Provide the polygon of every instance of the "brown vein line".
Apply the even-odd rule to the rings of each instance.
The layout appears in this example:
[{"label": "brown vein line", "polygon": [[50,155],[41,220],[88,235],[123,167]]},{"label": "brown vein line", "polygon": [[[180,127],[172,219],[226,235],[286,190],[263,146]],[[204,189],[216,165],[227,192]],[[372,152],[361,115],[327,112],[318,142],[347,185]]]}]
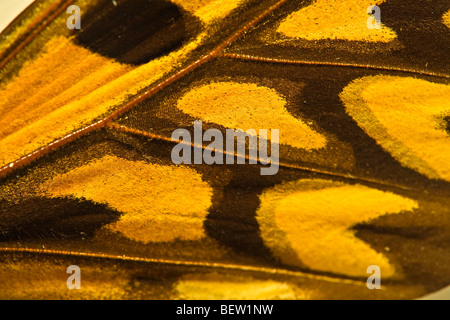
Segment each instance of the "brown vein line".
[{"label": "brown vein line", "polygon": [[109,115],[93,124],[86,126],[51,143],[15,161],[0,168],[0,178],[1,178],[47,154],[64,145],[98,129],[103,128],[108,124],[130,110],[139,103],[150,97],[169,85],[191,72],[200,66],[213,59],[218,57],[223,50],[234,41],[260,21],[287,1],[288,0],[280,0],[245,25],[220,44],[209,53],[168,78],[160,82],[141,94],[127,102],[127,103]]},{"label": "brown vein line", "polygon": [[411,69],[406,69],[394,67],[390,67],[382,66],[358,64],[353,63],[333,62],[310,61],[302,60],[295,60],[272,58],[262,57],[232,53],[222,53],[219,57],[242,60],[262,62],[272,63],[287,64],[309,65],[318,66],[348,67],[369,69],[387,71],[396,71],[400,72],[417,74],[433,76],[435,77],[450,78],[450,75],[436,73],[432,72],[424,71],[419,71]]},{"label": "brown vein line", "polygon": [[0,57],[0,70],[9,62],[26,46],[47,26],[71,4],[76,0],[63,0],[50,6],[40,15],[28,26],[26,31],[9,47],[14,48],[9,54],[3,53]]},{"label": "brown vein line", "polygon": [[[376,184],[376,185],[394,188],[410,191],[414,190],[404,185],[391,184],[380,180],[362,177],[354,176],[353,175],[336,172],[294,164],[275,162],[274,163],[281,167],[296,169],[329,176],[343,178],[348,180],[364,182]],[[107,125],[110,128],[123,132],[133,134],[164,141],[176,144],[180,143],[192,147],[196,147],[194,143],[190,143],[180,140],[175,140],[156,134],[135,129],[121,125],[112,123]],[[233,155],[240,158],[244,157],[245,159],[258,161],[259,158],[250,157],[247,153],[243,156],[236,153],[232,153],[222,150],[214,150],[224,155]],[[215,149],[207,146],[201,145],[202,149],[211,151]]]},{"label": "brown vein line", "polygon": [[29,164],[35,160],[41,157],[54,151],[58,148],[63,146],[70,142],[71,142],[86,134],[101,128],[105,127],[105,120],[102,119],[90,125],[84,127],[67,135],[62,138],[56,140],[45,146],[40,148],[33,152],[11,163],[0,168],[0,178],[4,177],[9,174],[22,167]]},{"label": "brown vein line", "polygon": [[323,275],[318,275],[299,271],[295,271],[284,269],[234,264],[190,261],[140,257],[99,253],[68,251],[45,249],[19,248],[15,248],[1,247],[0,252],[13,253],[29,253],[42,254],[89,258],[95,258],[117,260],[132,262],[140,262],[189,267],[199,267],[219,269],[262,273],[276,275],[283,275],[297,277],[342,284],[346,284],[360,286],[366,286],[365,281],[345,278],[341,278]]}]

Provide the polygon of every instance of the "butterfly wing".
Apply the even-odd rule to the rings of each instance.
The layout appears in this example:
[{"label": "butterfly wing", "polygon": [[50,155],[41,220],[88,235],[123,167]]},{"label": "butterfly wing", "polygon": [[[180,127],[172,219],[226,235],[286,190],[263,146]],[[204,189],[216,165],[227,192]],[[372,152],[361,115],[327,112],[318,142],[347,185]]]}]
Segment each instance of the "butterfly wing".
[{"label": "butterfly wing", "polygon": [[[3,298],[124,299],[252,299],[415,298],[448,285],[449,194],[447,117],[449,92],[448,3],[434,0],[431,8],[409,1],[375,1],[381,11],[381,29],[367,27],[367,8],[374,1],[209,1],[108,1],[78,0],[51,5],[49,1],[37,1],[3,34],[1,83],[2,135],[0,142],[2,167],[0,228]],[[228,164],[173,164],[172,132],[181,128],[195,137],[195,120],[202,120],[203,129],[226,137],[227,129],[279,129],[279,158],[275,175],[261,175],[262,161]],[[77,264],[82,275],[82,290],[68,290],[66,268]],[[368,267],[380,267],[384,290],[367,290]],[[81,8],[81,29],[68,29],[66,7],[74,4]],[[194,153],[202,149],[184,141],[183,148]],[[224,144],[213,153],[224,162]],[[203,157],[208,150],[208,141],[203,141]]]}]

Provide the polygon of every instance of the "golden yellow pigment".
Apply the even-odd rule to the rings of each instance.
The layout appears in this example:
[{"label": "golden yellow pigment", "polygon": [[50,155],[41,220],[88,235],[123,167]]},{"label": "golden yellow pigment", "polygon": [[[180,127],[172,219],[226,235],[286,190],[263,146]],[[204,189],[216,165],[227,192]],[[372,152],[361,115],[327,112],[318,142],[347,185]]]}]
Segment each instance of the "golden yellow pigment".
[{"label": "golden yellow pigment", "polygon": [[446,128],[447,124],[444,118],[450,114],[450,86],[410,77],[377,76],[360,78],[354,81],[347,86],[340,95],[348,114],[354,118],[360,127],[404,166],[414,169],[430,178],[450,180],[450,138]]},{"label": "golden yellow pigment", "polygon": [[[28,28],[34,31],[36,29],[36,25],[32,25],[33,22],[40,21],[47,19],[51,8],[59,8],[54,5],[58,2],[54,0],[41,0],[33,2],[33,10],[28,10],[25,17],[20,19],[15,27],[7,37],[0,36],[0,52],[4,52],[17,40],[27,32]],[[35,42],[44,42],[43,38],[48,38],[50,35],[69,36],[71,30],[66,27],[66,23],[68,16],[64,10],[53,22],[44,29],[36,39]],[[81,8],[89,8],[97,5],[103,0],[77,0],[73,3]],[[29,51],[33,46],[22,48],[22,53],[27,52],[25,58],[26,60],[33,51]]]},{"label": "golden yellow pigment", "polygon": [[177,106],[180,110],[198,119],[211,123],[215,123],[228,128],[245,130],[252,129],[279,129],[280,143],[307,150],[324,148],[326,144],[326,138],[313,130],[303,121],[292,116],[286,109],[286,100],[276,90],[266,87],[251,83],[223,82],[215,82],[192,89],[179,100]]},{"label": "golden yellow pigment", "polygon": [[83,265],[81,268],[82,271],[81,290],[69,290],[66,284],[67,279],[70,275],[65,273],[67,266],[51,262],[44,259],[35,259],[31,262],[24,262],[17,258],[9,263],[3,263],[0,267],[0,283],[2,283],[2,290],[0,290],[0,299],[29,299],[33,300],[52,299],[123,299],[127,297],[127,291],[132,290],[129,277],[122,272],[112,270],[109,268],[99,269],[89,265]]},{"label": "golden yellow pigment", "polygon": [[450,10],[446,12],[443,16],[443,21],[445,25],[449,28],[450,28]]},{"label": "golden yellow pigment", "polygon": [[153,164],[137,161],[130,161],[112,156],[105,156],[86,165],[64,174],[55,177],[44,184],[42,190],[55,196],[73,196],[104,204],[122,213],[118,221],[107,226],[111,230],[119,232],[130,239],[146,243],[171,241],[176,239],[187,240],[199,240],[205,236],[203,223],[208,213],[213,192],[212,188],[202,180],[201,175],[189,168]]},{"label": "golden yellow pigment", "polygon": [[[378,5],[386,1],[384,0],[316,0],[312,4],[297,11],[289,15],[286,19],[282,21],[276,31],[288,37],[295,38],[299,38],[308,40],[341,39],[357,41],[382,42],[388,42],[394,40],[397,36],[395,32],[381,23],[380,29],[369,29],[367,26],[368,15],[367,8],[372,5]],[[381,22],[383,16],[381,12]]]},{"label": "golden yellow pigment", "polygon": [[[258,280],[250,278],[240,279],[234,279],[230,277],[226,277],[214,275],[207,275],[202,278],[187,277],[178,281],[176,287],[177,299],[200,300],[250,300],[280,299],[284,300],[301,298],[297,297],[292,286],[286,283],[269,280]],[[307,299],[306,294],[302,298]]]},{"label": "golden yellow pigment", "polygon": [[0,119],[2,123],[0,131],[0,165],[5,165],[54,141],[90,123],[122,103],[131,95],[135,94],[141,89],[155,82],[165,74],[178,67],[187,54],[197,47],[203,37],[203,33],[193,41],[176,51],[136,68],[118,63],[111,59],[105,58],[73,43],[64,37],[56,37],[49,41],[45,47],[46,53],[25,64],[17,76],[0,91]]},{"label": "golden yellow pigment", "polygon": [[0,46],[0,53],[5,52],[8,48],[10,46],[21,36],[25,33],[29,25],[39,17],[43,17],[41,12],[47,8],[52,4],[50,0],[44,0],[36,3],[36,1],[34,5],[36,5],[35,9],[27,15],[27,16],[20,20],[19,24],[15,27],[7,37],[1,37]]},{"label": "golden yellow pigment", "polygon": [[263,192],[260,198],[261,203],[256,216],[260,226],[261,234],[265,244],[270,248],[274,255],[286,264],[300,266],[305,265],[311,269],[353,276],[365,276],[367,267],[371,265],[378,265],[381,269],[384,277],[392,276],[395,272],[395,268],[384,255],[372,249],[370,245],[355,237],[355,231],[349,229],[357,224],[369,221],[383,215],[409,211],[419,207],[417,202],[401,196],[360,185],[351,185],[319,179],[313,180],[304,179],[281,184]]},{"label": "golden yellow pigment", "polygon": [[[31,152],[48,143],[69,133],[84,124],[91,121],[108,110],[108,105],[99,103],[99,97],[93,94],[114,79],[128,71],[130,67],[121,65],[81,47],[75,45],[64,37],[58,37],[48,42],[45,49],[47,54],[25,64],[18,76],[5,87],[0,93],[1,98],[0,105],[0,166],[13,161],[21,156]],[[81,93],[92,100],[81,99]]]},{"label": "golden yellow pigment", "polygon": [[223,18],[227,15],[233,10],[246,1],[244,0],[228,0],[224,1],[216,0],[172,0],[170,1],[178,5],[179,5],[199,18],[205,23],[208,24],[214,20]]}]

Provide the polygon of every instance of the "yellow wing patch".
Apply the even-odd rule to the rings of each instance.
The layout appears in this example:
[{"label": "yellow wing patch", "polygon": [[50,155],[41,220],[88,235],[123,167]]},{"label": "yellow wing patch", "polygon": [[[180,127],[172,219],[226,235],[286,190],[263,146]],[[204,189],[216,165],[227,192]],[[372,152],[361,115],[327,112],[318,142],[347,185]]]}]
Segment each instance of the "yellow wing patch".
[{"label": "yellow wing patch", "polygon": [[287,101],[273,89],[250,83],[224,82],[216,82],[194,88],[182,97],[178,102],[177,107],[182,111],[194,117],[229,128],[246,130],[251,129],[279,129],[280,143],[307,150],[324,148],[326,144],[326,138],[313,130],[303,121],[290,115],[285,106]]},{"label": "yellow wing patch", "polygon": [[449,160],[450,148],[450,138],[446,130],[445,116],[450,115],[450,86],[410,77],[378,76],[358,79],[349,84],[340,95],[348,113],[354,118],[361,127],[397,160],[403,165],[434,179],[444,179],[450,182],[450,164]]},{"label": "yellow wing patch", "polygon": [[274,255],[287,264],[297,266],[305,265],[311,269],[355,276],[365,276],[367,267],[371,265],[378,265],[381,269],[384,277],[393,276],[395,269],[384,255],[375,251],[366,243],[355,237],[355,233],[350,228],[359,223],[367,222],[380,216],[387,214],[413,210],[418,207],[417,202],[389,192],[385,192],[360,185],[351,185],[319,179],[313,180],[306,179],[286,183],[276,186],[263,192],[260,198],[261,203],[256,216],[260,226],[261,234],[265,244],[270,248]]},{"label": "yellow wing patch", "polygon": [[223,1],[213,0],[172,0],[170,1],[178,5],[179,5],[199,18],[205,23],[207,24],[211,22],[216,19],[220,19],[226,16],[233,10],[239,6],[247,0],[227,0]]},{"label": "yellow wing patch", "polygon": [[66,281],[69,274],[64,273],[67,266],[59,263],[37,258],[32,261],[22,260],[17,256],[14,260],[7,263],[2,263],[0,267],[0,283],[2,283],[2,289],[0,292],[0,299],[12,299],[47,300],[62,299],[66,300],[73,299],[101,299],[111,299],[116,300],[121,299],[125,299],[129,296],[128,292],[133,289],[130,286],[130,281],[125,272],[119,272],[110,268],[99,269],[88,264],[84,264],[81,268],[82,272],[82,283],[81,290],[70,290],[67,288]]},{"label": "yellow wing patch", "polygon": [[297,299],[306,299],[310,297],[305,293],[303,297],[299,297],[292,286],[286,283],[270,280],[258,280],[250,278],[239,279],[212,274],[199,277],[186,277],[178,281],[176,285],[176,299],[199,300],[244,300],[280,299],[284,300]]},{"label": "yellow wing patch", "polygon": [[396,33],[382,24],[380,29],[368,29],[367,24],[368,15],[367,8],[371,5],[378,5],[386,1],[384,0],[316,0],[312,4],[289,15],[286,19],[282,21],[276,31],[288,37],[310,40],[339,39],[358,41],[383,42],[389,42],[393,40],[397,37]]},{"label": "yellow wing patch", "polygon": [[111,59],[105,58],[73,43],[65,37],[55,37],[46,44],[46,54],[24,65],[19,74],[0,91],[1,100],[0,105],[0,166],[7,164],[74,131],[111,111],[111,107],[119,105],[129,96],[135,94],[141,89],[153,83],[176,67],[203,40],[203,33],[180,49],[136,68],[118,63]]},{"label": "yellow wing patch", "polygon": [[34,3],[35,7],[35,10],[29,12],[29,14],[21,19],[16,27],[9,33],[7,37],[2,34],[0,43],[0,52],[3,53],[16,41],[17,41],[19,37],[23,36],[27,29],[33,21],[39,17],[42,17],[43,12],[52,5],[56,1],[48,0],[42,0]]},{"label": "yellow wing patch", "polygon": [[443,16],[443,21],[445,25],[449,28],[450,28],[450,10],[446,12]]},{"label": "yellow wing patch", "polygon": [[73,196],[86,199],[105,204],[123,213],[118,221],[107,226],[111,230],[119,232],[130,239],[146,243],[171,241],[176,239],[187,240],[199,240],[205,236],[203,222],[207,215],[210,206],[213,191],[209,184],[203,181],[200,174],[189,168],[153,164],[137,161],[130,161],[111,156],[106,156],[65,174],[59,175],[44,184],[42,190],[55,196]]}]

